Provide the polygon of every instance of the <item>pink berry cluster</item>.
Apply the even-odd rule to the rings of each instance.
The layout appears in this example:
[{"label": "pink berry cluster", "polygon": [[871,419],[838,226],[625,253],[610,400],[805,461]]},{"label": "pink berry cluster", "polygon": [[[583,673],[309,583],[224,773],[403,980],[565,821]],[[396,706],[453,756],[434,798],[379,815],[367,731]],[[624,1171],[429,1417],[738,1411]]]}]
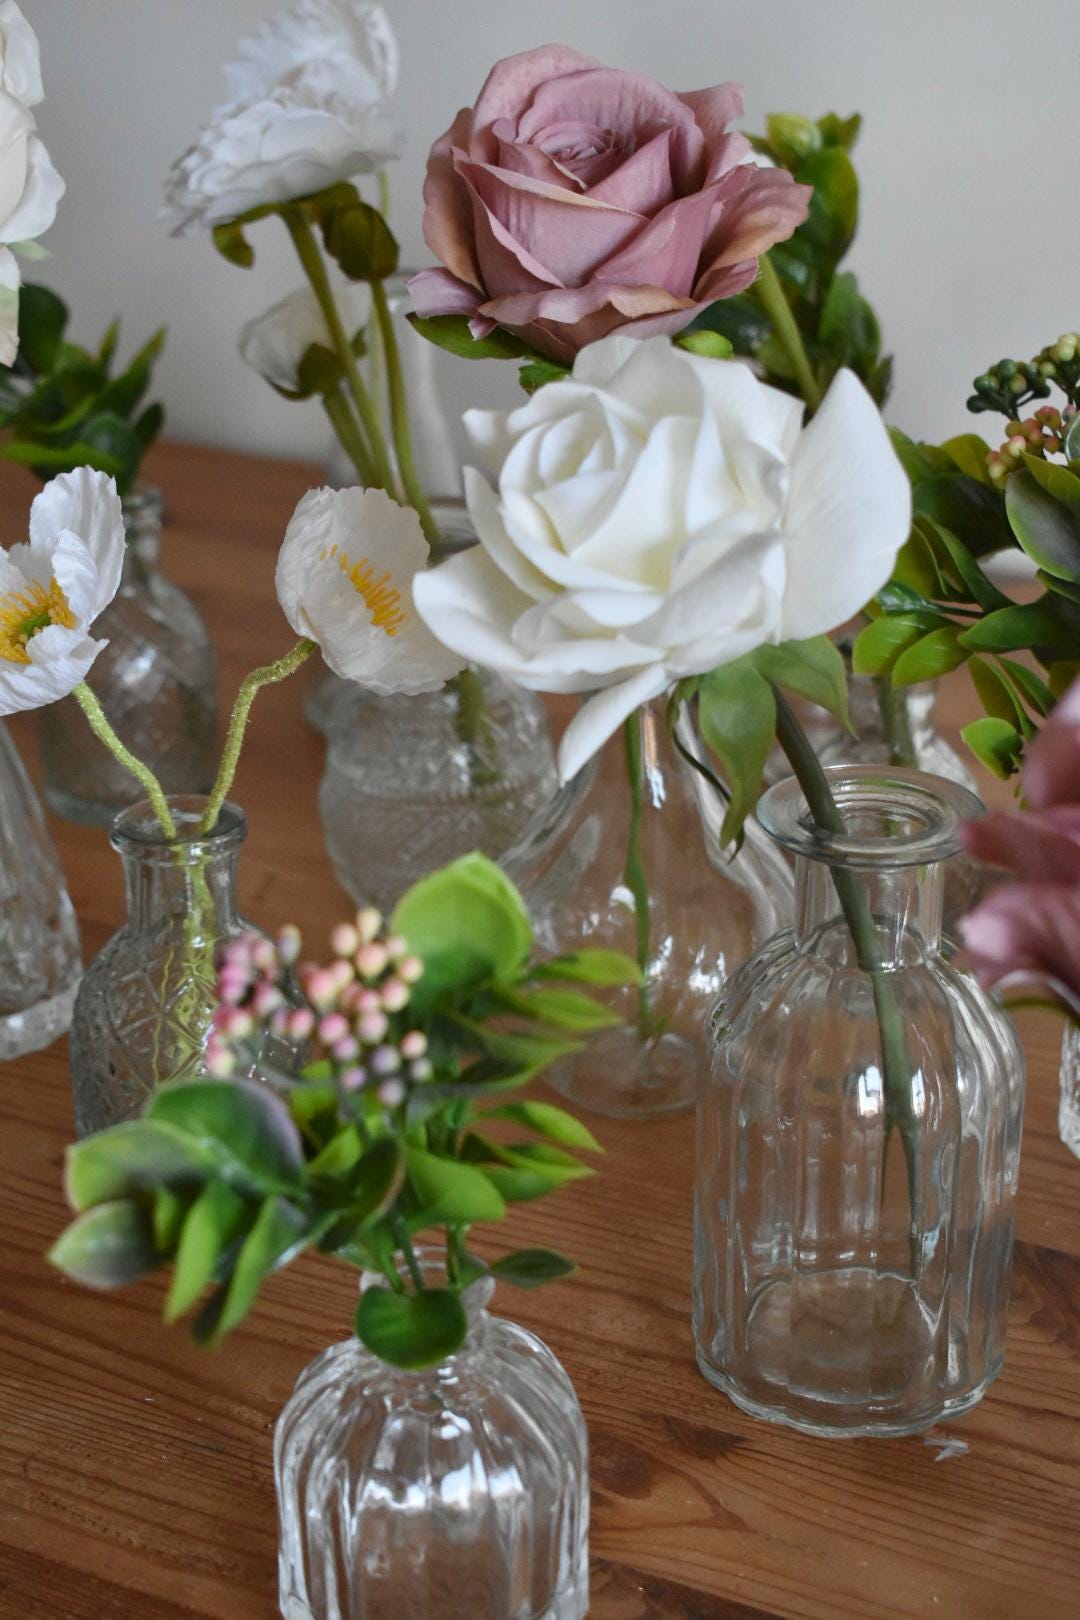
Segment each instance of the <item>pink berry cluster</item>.
[{"label": "pink berry cluster", "polygon": [[[364,908],[352,921],[337,925],[331,935],[332,961],[326,964],[300,963],[301,936],[297,927],[285,926],[273,940],[249,933],[227,943],[220,956],[216,1007],[206,1051],[207,1070],[217,1078],[229,1078],[266,1034],[309,1047],[311,1061],[330,1060],[341,1090],[352,1093],[370,1085],[385,1106],[395,1107],[405,1100],[407,1082],[424,1082],[432,1077],[427,1038],[422,1030],[402,1028],[413,985],[422,977],[423,965],[401,936],[384,933],[382,915],[374,908]],[[292,986],[298,985],[304,1001],[296,1006]]]},{"label": "pink berry cluster", "polygon": [[1031,416],[1023,420],[1011,420],[1006,425],[1006,440],[999,449],[991,451],[987,458],[988,471],[995,482],[1002,483],[1021,465],[1023,454],[1051,455],[1061,452],[1071,419],[1076,413],[1076,407],[1070,404],[1060,411],[1052,406],[1042,406]]}]

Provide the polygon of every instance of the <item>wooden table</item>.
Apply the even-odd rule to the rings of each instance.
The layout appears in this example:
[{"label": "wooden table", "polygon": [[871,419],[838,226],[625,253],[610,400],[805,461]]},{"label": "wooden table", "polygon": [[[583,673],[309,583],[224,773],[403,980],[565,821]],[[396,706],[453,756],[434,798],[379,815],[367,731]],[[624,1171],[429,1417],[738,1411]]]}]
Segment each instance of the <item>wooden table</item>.
[{"label": "wooden table", "polygon": [[[704,1382],[694,1367],[690,1330],[692,1120],[600,1126],[608,1151],[601,1175],[539,1204],[514,1209],[506,1241],[564,1247],[583,1263],[576,1279],[502,1304],[548,1341],[577,1385],[592,1435],[592,1620],[879,1620],[1076,1620],[1080,1603],[1080,1165],[1056,1138],[1058,1026],[1046,1017],[1024,1026],[1031,1065],[1008,1364],[976,1412],[925,1439],[819,1442],[746,1418]],[[347,1333],[355,1281],[345,1268],[310,1258],[270,1282],[257,1309],[219,1354],[206,1354],[159,1321],[164,1285],[156,1279],[117,1295],[96,1295],[59,1277],[42,1256],[65,1221],[60,1162],[72,1129],[65,1043],[0,1073],[0,1616],[8,1620],[271,1620],[277,1614],[271,1429],[297,1374],[318,1350]],[[291,644],[271,588],[275,551],[296,498],[317,478],[312,467],[167,444],[155,452],[150,472],[168,496],[168,569],[199,601],[220,652],[224,692],[230,696],[243,672]],[[323,747],[301,718],[301,678],[261,695],[234,795],[250,812],[240,885],[243,910],[268,924],[294,918],[316,939],[347,910],[323,850],[315,803]],[[123,919],[120,869],[100,830],[54,826],[89,957]],[[0,480],[5,542],[22,538],[32,483],[6,467]],[[12,729],[35,768],[33,723],[23,718]],[[942,1441],[964,1440],[963,1455],[942,1456]],[[954,686],[945,706],[970,701]]]}]

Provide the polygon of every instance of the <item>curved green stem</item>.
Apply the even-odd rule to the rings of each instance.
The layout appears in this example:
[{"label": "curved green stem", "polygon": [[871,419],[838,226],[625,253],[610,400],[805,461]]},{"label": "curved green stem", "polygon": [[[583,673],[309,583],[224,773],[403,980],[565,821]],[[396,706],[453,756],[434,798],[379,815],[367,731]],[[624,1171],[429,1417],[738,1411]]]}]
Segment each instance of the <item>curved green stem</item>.
[{"label": "curved green stem", "polygon": [[371,487],[374,477],[372,462],[360,428],[340,387],[337,387],[323,396],[322,403],[337,437],[353,464],[362,484],[366,487]]},{"label": "curved green stem", "polygon": [[447,688],[453,692],[456,706],[455,726],[458,736],[468,751],[469,782],[475,787],[489,786],[498,781],[499,773],[490,721],[485,704],[483,689],[475,670],[467,666],[447,683]]},{"label": "curved green stem", "polygon": [[440,536],[417,473],[411,438],[405,382],[393,323],[383,284],[377,280],[371,283],[372,298],[385,356],[392,436],[399,474],[407,501],[416,511],[429,544],[435,544]]},{"label": "curved green stem", "polygon": [[761,256],[759,263],[759,274],[753,289],[756,296],[770,320],[791,361],[803,397],[812,412],[820,406],[822,396],[792,310],[777,273],[767,253]]},{"label": "curved green stem", "polygon": [[892,765],[915,768],[917,764],[911,721],[904,690],[894,686],[889,675],[873,677],[877,704],[882,726],[882,733],[889,750],[889,761]]},{"label": "curved green stem", "polygon": [[200,826],[200,831],[204,833],[212,831],[233,783],[251,709],[257,693],[264,687],[287,679],[316,649],[316,642],[305,637],[300,639],[289,653],[276,661],[252,671],[243,682],[234,703],[225,745],[218,771]]},{"label": "curved green stem", "polygon": [[341,319],[321,251],[306,215],[299,208],[287,208],[281,213],[325,320],[335,353],[341,365],[368,440],[375,485],[393,494],[395,490],[395,481],[376,408],[363,381],[352,346]]},{"label": "curved green stem", "polygon": [[73,690],[73,694],[83,710],[92,729],[113,755],[141,784],[166,837],[171,840],[176,838],[176,829],[165,794],[158,779],[151,769],[129,751],[111,726],[98,699],[83,680]]}]

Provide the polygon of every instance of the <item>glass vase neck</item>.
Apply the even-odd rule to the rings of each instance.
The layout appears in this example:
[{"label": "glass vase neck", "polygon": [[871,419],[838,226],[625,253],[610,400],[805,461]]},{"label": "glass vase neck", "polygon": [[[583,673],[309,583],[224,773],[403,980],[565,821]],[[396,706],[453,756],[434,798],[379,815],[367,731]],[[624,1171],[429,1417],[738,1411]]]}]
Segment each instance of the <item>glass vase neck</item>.
[{"label": "glass vase neck", "polygon": [[177,831],[173,840],[166,836],[148,800],[137,802],[115,818],[110,840],[123,861],[128,904],[128,923],[134,930],[159,927],[169,919],[198,917],[207,937],[221,937],[239,928],[235,893],[237,856],[247,830],[243,812],[231,803],[224,804],[212,833],[202,833],[199,826],[207,801],[199,796],[173,796],[168,801]]},{"label": "glass vase neck", "polygon": [[133,558],[144,565],[153,566],[159,559],[161,532],[164,510],[163,496],[158,489],[147,486],[139,486],[122,497],[122,511],[129,558]]}]

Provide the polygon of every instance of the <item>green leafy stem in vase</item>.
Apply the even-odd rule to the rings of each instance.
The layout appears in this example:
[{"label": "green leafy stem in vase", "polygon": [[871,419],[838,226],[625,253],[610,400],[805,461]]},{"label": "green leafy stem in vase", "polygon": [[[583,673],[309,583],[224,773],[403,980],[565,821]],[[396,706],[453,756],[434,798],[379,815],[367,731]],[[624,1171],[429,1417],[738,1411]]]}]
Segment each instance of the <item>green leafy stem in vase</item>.
[{"label": "green leafy stem in vase", "polygon": [[[251,936],[229,944],[221,955],[216,1022],[207,1057],[217,1078],[172,1083],[155,1092],[142,1115],[69,1148],[65,1186],[76,1216],[50,1252],[55,1265],[90,1286],[116,1287],[171,1264],[166,1320],[194,1311],[193,1332],[201,1343],[216,1344],[246,1317],[268,1275],[310,1248],[382,1276],[386,1286],[365,1289],[355,1313],[355,1332],[375,1355],[404,1369],[436,1365],[461,1346],[468,1330],[463,1292],[484,1274],[527,1288],[567,1274],[573,1264],[553,1251],[526,1248],[485,1263],[469,1248],[472,1227],[502,1218],[512,1203],[532,1200],[591,1173],[579,1154],[600,1151],[591,1133],[561,1107],[514,1095],[550,1063],[580,1048],[582,1037],[619,1020],[577,985],[611,986],[636,980],[633,961],[599,949],[537,963],[528,912],[508,879],[486,858],[472,854],[422,880],[403,897],[388,925],[370,908],[333,931],[331,963],[299,966],[300,933],[284,928],[274,943]],[[269,1036],[306,1044],[310,1059],[298,1078],[274,1073],[261,1060]],[[435,1231],[442,1235],[445,1274],[434,1287],[418,1253],[418,1239]],[[231,1079],[254,1065],[262,1080]]]}]

